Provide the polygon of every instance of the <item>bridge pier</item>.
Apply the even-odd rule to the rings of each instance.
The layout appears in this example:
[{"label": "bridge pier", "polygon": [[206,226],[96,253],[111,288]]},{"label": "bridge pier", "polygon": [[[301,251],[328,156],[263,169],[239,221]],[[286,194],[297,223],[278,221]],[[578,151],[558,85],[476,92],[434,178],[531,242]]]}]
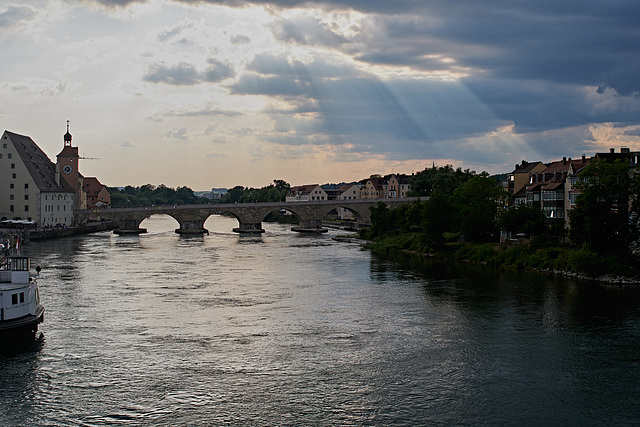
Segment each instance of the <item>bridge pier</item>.
[{"label": "bridge pier", "polygon": [[139,226],[142,220],[134,219],[120,219],[116,221],[117,227],[114,231],[115,234],[142,234],[147,232],[147,228],[140,228]]},{"label": "bridge pier", "polygon": [[322,219],[300,219],[299,225],[296,227],[294,227],[290,230],[302,233],[323,233],[328,232],[328,229],[324,228],[322,223]]},{"label": "bridge pier", "polygon": [[263,233],[266,231],[262,227],[261,222],[243,222],[239,221],[239,227],[233,229],[234,232],[244,234],[256,234]]},{"label": "bridge pier", "polygon": [[175,232],[182,235],[192,235],[197,234],[195,235],[209,234],[208,230],[204,228],[204,223],[199,220],[183,220],[179,222],[181,228],[175,229]]}]

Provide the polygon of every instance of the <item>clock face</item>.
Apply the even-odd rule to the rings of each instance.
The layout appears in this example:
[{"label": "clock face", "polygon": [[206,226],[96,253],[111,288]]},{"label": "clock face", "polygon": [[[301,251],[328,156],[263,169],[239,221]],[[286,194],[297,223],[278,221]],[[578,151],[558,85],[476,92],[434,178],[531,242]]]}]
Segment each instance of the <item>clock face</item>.
[{"label": "clock face", "polygon": [[66,174],[68,174],[72,172],[72,167],[68,164],[63,167],[63,172]]}]

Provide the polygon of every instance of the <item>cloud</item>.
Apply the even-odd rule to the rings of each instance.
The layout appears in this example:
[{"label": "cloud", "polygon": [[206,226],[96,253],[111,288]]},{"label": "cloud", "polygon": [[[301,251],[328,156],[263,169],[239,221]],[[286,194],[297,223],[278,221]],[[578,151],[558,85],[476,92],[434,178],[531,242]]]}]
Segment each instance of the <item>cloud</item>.
[{"label": "cloud", "polygon": [[162,136],[166,138],[170,138],[183,140],[187,140],[188,136],[188,132],[187,127],[181,126],[183,127],[173,128],[173,129],[162,132]]},{"label": "cloud", "polygon": [[337,47],[348,40],[343,36],[329,27],[328,24],[316,17],[307,16],[303,16],[296,19],[279,20],[274,22],[269,27],[277,40],[287,43],[294,43],[302,45],[308,45],[332,47]]},{"label": "cloud", "polygon": [[232,66],[214,58],[208,58],[209,67],[203,72],[198,71],[194,65],[184,62],[171,66],[166,65],[164,62],[150,65],[148,71],[143,77],[144,81],[152,83],[161,83],[179,86],[190,86],[206,82],[211,83],[219,82],[232,77],[235,75]]},{"label": "cloud", "polygon": [[227,118],[242,116],[244,113],[236,111],[222,109],[211,105],[207,105],[203,106],[197,106],[192,108],[174,109],[166,109],[155,113],[146,119],[155,122],[161,122],[166,118],[182,117],[183,118],[214,117],[214,116],[229,117]]},{"label": "cloud", "polygon": [[242,35],[234,35],[230,37],[230,42],[235,45],[248,44],[252,41],[251,40],[248,36]]},{"label": "cloud", "polygon": [[209,65],[210,65],[204,73],[204,80],[208,82],[219,82],[226,79],[234,77],[235,73],[233,69],[230,65],[218,60],[214,58],[209,58],[208,61]]},{"label": "cloud", "polygon": [[38,13],[37,10],[27,5],[8,4],[0,13],[0,30],[16,26],[25,21],[28,21],[36,17]]},{"label": "cloud", "polygon": [[270,77],[264,77],[257,75],[245,74],[240,77],[237,83],[228,86],[232,94],[246,95],[290,96],[309,95],[311,89],[308,83],[301,79],[284,76]]},{"label": "cloud", "polygon": [[124,141],[120,146],[120,147],[127,148],[132,148],[136,147],[130,142],[128,141]]},{"label": "cloud", "polygon": [[174,85],[194,85],[202,82],[201,74],[197,71],[193,65],[182,62],[173,66],[168,66],[163,63],[151,65],[149,71],[143,76],[143,80],[152,83],[162,83]]}]

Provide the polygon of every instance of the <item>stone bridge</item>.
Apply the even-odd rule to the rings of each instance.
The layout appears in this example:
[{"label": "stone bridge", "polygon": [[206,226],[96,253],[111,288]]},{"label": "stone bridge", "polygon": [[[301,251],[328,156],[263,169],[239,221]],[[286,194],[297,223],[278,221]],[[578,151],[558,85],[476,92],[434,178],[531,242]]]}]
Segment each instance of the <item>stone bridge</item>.
[{"label": "stone bridge", "polygon": [[115,232],[121,234],[134,234],[147,232],[139,226],[143,220],[155,214],[166,214],[177,220],[181,228],[175,229],[176,233],[185,234],[198,234],[209,233],[204,227],[205,222],[212,214],[230,214],[238,220],[239,224],[233,231],[240,233],[263,233],[262,222],[270,213],[285,210],[296,216],[299,225],[291,230],[302,232],[323,232],[328,231],[322,227],[322,220],[333,210],[339,208],[344,208],[352,212],[357,222],[358,227],[366,227],[371,225],[370,212],[369,208],[383,202],[391,208],[415,200],[415,198],[389,198],[381,199],[338,200],[324,201],[292,202],[246,203],[225,204],[171,205],[129,208],[93,209],[76,212],[76,222],[80,225],[85,224],[93,219],[109,219],[117,225]]}]

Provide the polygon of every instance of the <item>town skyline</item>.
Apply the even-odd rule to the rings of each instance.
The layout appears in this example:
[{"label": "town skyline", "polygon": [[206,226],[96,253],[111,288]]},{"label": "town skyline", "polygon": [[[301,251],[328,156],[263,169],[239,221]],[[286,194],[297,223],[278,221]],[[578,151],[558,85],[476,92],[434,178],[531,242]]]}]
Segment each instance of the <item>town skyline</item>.
[{"label": "town skyline", "polygon": [[607,3],[579,1],[570,9],[561,4],[507,4],[499,0],[483,3],[460,1],[349,2],[340,0],[314,1],[247,1],[241,9],[228,1],[28,1],[0,4],[0,44],[7,59],[0,70],[0,93],[4,101],[0,114],[1,128],[30,137],[52,158],[61,150],[67,120],[82,159],[81,172],[110,186],[145,185],[186,186],[198,191],[239,185],[260,188],[279,178],[293,185],[357,181],[374,174],[419,172],[433,165],[507,174],[521,160],[546,162],[627,147],[640,151],[640,94],[637,21],[640,4],[619,0]]}]

